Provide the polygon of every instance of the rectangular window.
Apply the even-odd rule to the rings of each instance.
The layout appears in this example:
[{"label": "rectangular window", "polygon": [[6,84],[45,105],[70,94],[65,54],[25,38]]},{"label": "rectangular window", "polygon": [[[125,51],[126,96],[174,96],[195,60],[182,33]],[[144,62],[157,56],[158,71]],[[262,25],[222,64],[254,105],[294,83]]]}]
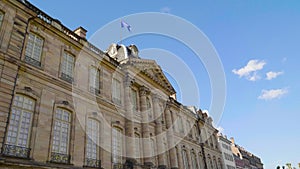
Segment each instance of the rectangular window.
[{"label": "rectangular window", "polygon": [[119,128],[113,128],[112,131],[112,149],[113,163],[116,164],[121,164],[122,162],[122,153],[123,149],[122,142],[123,144],[122,137],[122,130]]},{"label": "rectangular window", "polygon": [[89,86],[90,92],[94,93],[95,94],[100,94],[100,70],[95,67],[91,67],[89,77]]},{"label": "rectangular window", "polygon": [[181,116],[179,116],[179,122],[178,120],[179,124],[179,131],[180,133],[184,133],[183,120]]},{"label": "rectangular window", "polygon": [[141,158],[140,149],[140,137],[136,132],[135,135],[135,154],[136,158]]},{"label": "rectangular window", "polygon": [[88,119],[87,124],[87,129],[86,154],[85,165],[89,167],[100,167],[100,163],[99,156],[98,148],[100,141],[99,134],[100,136],[100,126],[99,122],[93,119]]},{"label": "rectangular window", "polygon": [[56,111],[55,116],[53,132],[52,148],[51,159],[52,162],[65,163],[69,163],[69,142],[70,138],[71,120],[71,114],[69,111],[62,109],[58,108]]},{"label": "rectangular window", "polygon": [[64,52],[61,66],[61,77],[62,79],[68,81],[66,82],[72,83],[73,81],[74,75],[73,77],[74,72],[72,71],[74,71],[74,67],[75,57],[72,55],[66,52]]},{"label": "rectangular window", "polygon": [[157,165],[155,164],[157,164],[156,156],[157,158],[156,153],[157,151],[155,141],[154,139],[150,139],[151,153],[152,160],[153,164]]},{"label": "rectangular window", "polygon": [[31,33],[30,33],[28,37],[28,41],[26,46],[25,55],[25,61],[30,64],[34,66],[36,66],[40,67],[41,65],[41,58],[43,46],[44,40],[40,37]]},{"label": "rectangular window", "polygon": [[28,158],[30,149],[28,149],[29,145],[29,140],[32,123],[32,119],[35,105],[35,101],[27,97],[20,95],[16,95],[13,102],[13,105],[10,117],[7,135],[6,142],[5,146],[4,147],[3,154],[11,156],[14,156],[24,158]]},{"label": "rectangular window", "polygon": [[116,79],[113,79],[112,86],[112,96],[113,102],[120,105],[121,103],[121,82]]},{"label": "rectangular window", "polygon": [[131,97],[132,109],[133,111],[137,111],[137,91],[133,89],[131,91]]}]

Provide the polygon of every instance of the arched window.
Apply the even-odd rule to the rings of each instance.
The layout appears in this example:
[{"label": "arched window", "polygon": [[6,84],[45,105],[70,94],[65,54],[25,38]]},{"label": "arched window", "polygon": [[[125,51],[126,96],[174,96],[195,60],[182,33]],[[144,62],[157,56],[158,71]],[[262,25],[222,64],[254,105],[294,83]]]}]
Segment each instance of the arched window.
[{"label": "arched window", "polygon": [[7,135],[6,139],[6,143],[4,147],[3,153],[7,155],[25,158],[28,158],[30,149],[29,148],[29,144],[32,122],[35,105],[35,101],[32,99],[28,97],[21,95],[16,95],[14,99],[9,122]]},{"label": "arched window", "polygon": [[65,109],[59,108],[57,108],[55,113],[54,120],[53,132],[52,145],[51,161],[53,162],[64,163],[69,163],[69,147],[71,128],[71,112]]},{"label": "arched window", "polygon": [[123,130],[121,128],[115,127],[112,130],[112,154],[113,158],[112,159],[114,164],[121,164],[122,162],[123,145],[123,140],[122,136]]},{"label": "arched window", "polygon": [[189,169],[188,163],[187,152],[188,151],[184,150],[182,152],[182,157],[184,169]]},{"label": "arched window", "polygon": [[97,120],[89,118],[87,121],[86,132],[86,153],[85,166],[92,167],[99,167],[100,165],[99,156],[99,152],[100,136],[99,138],[100,132],[100,124]]}]

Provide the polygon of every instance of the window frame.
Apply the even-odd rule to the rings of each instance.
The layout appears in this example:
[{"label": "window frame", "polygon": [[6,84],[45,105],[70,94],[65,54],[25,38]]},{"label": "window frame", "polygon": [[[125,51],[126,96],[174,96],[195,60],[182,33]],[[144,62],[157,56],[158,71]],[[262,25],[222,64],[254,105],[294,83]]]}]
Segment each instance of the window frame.
[{"label": "window frame", "polygon": [[[41,68],[41,64],[42,60],[43,51],[45,40],[43,37],[35,33],[31,32],[27,35],[25,50],[24,53],[24,61],[29,64],[36,67]],[[36,48],[41,48],[38,50],[40,50],[38,54],[37,59],[35,53],[38,49]],[[41,43],[42,44],[40,44],[36,41],[39,39]],[[29,52],[29,50],[30,46],[29,46],[31,43],[31,48]],[[33,40],[30,40],[30,39],[32,35]]]},{"label": "window frame", "polygon": [[[30,148],[32,136],[33,130],[32,132],[33,123],[35,116],[35,111],[37,103],[37,100],[29,96],[21,94],[16,94],[14,97],[12,107],[10,111],[7,131],[5,137],[2,154],[6,156],[11,156],[21,158],[29,158],[30,154]],[[24,114],[26,113],[30,114],[30,118],[27,124],[28,129],[26,134],[25,132],[26,137],[26,145],[19,144],[22,126],[24,121]],[[8,139],[12,139],[9,135],[13,135],[13,131],[9,131],[11,130],[12,123],[16,123],[11,121],[14,116],[14,120],[15,120],[17,116],[12,114],[15,108],[15,112],[19,111],[20,112],[19,117],[19,121],[17,125],[14,126],[17,128],[16,131],[15,142],[8,141]],[[26,104],[25,99],[29,100],[27,101],[27,107],[31,100],[31,109],[25,108],[24,105]],[[16,97],[21,97],[23,102],[18,102],[16,101]],[[21,104],[21,106],[17,105],[19,103]],[[23,137],[24,139],[24,134]]]},{"label": "window frame", "polygon": [[140,159],[142,156],[141,151],[142,153],[141,148],[141,140],[140,142],[141,139],[140,134],[136,132],[134,133],[135,137],[134,136],[135,140],[135,146],[136,144],[135,149],[135,155],[137,159]]},{"label": "window frame", "polygon": [[[91,66],[89,70],[89,91],[94,94],[100,94],[101,90],[101,70],[98,68],[94,66]],[[93,72],[94,71],[96,72]]]},{"label": "window frame", "polygon": [[[72,83],[74,82],[75,73],[74,71],[76,58],[75,55],[67,51],[63,51],[62,53],[60,67],[60,78],[67,82]],[[72,58],[73,63],[72,64],[68,64],[69,62],[68,58]],[[71,68],[71,72],[68,72],[68,70],[70,66],[72,66]],[[65,59],[66,56],[66,61]]]},{"label": "window frame", "polygon": [[130,93],[131,97],[131,101],[132,109],[134,112],[138,111],[139,106],[138,105],[138,91],[136,89],[132,88],[131,87]]},{"label": "window frame", "polygon": [[[122,164],[123,160],[122,158],[123,156],[123,147],[124,149],[123,142],[123,129],[117,126],[113,126],[112,131],[112,142],[111,146],[112,150],[112,163],[113,165],[117,165]],[[115,145],[115,144],[119,144],[120,145]],[[115,152],[116,152],[118,153],[116,155]],[[120,151],[118,152],[116,151]],[[118,147],[120,148],[117,148]]]},{"label": "window frame", "polygon": [[[73,114],[71,110],[58,106],[60,107],[56,107],[54,112],[53,115],[53,122],[51,136],[51,143],[50,152],[51,156],[50,158],[50,162],[57,163],[70,164],[71,148],[72,137],[71,139],[72,134]],[[55,128],[57,123],[55,122],[57,121],[62,123],[68,123],[69,126],[68,131],[68,139],[66,145],[66,149],[65,153],[60,151],[62,140],[61,142],[62,136],[62,127],[60,127],[60,131],[59,132],[60,136],[58,142],[59,140],[59,146],[58,144],[59,150],[57,151],[53,150],[54,146]],[[68,118],[69,118],[68,122],[65,122],[67,121],[61,119],[57,119],[57,114],[58,110],[61,110],[62,112],[62,116],[67,112],[69,116]]]},{"label": "window frame", "polygon": [[121,81],[115,78],[113,78],[112,83],[112,101],[117,104],[120,105],[122,104],[122,94],[121,90],[122,92],[121,88],[122,86]]},{"label": "window frame", "polygon": [[[100,157],[100,145],[101,137],[100,139],[101,133],[101,122],[98,120],[94,118],[88,117],[86,123],[86,134],[85,153],[85,159],[84,166],[91,167],[99,167],[101,166]],[[94,149],[96,150],[96,154],[92,154],[92,158],[88,155],[89,151],[88,146],[89,148],[90,139],[92,142],[92,146],[91,144],[92,150]],[[96,129],[94,128],[91,129],[91,133],[89,133],[89,121],[94,122],[96,125]],[[93,135],[96,134],[96,144],[94,138],[90,138],[89,135],[89,134]],[[92,126],[93,128],[93,124],[91,124]],[[93,151],[90,153],[94,153]],[[94,132],[96,133],[93,133]],[[94,156],[96,157],[93,157]]]}]

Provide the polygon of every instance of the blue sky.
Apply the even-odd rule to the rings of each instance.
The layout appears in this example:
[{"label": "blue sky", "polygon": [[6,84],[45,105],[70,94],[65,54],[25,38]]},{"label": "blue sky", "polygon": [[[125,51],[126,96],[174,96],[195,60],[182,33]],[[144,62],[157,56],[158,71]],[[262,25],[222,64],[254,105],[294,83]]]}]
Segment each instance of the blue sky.
[{"label": "blue sky", "polygon": [[[282,165],[288,162],[292,162],[294,166],[300,161],[299,157],[300,149],[300,127],[299,123],[300,115],[299,111],[300,105],[300,82],[298,69],[300,61],[300,32],[300,1],[268,1],[239,1],[235,0],[221,1],[184,1],[180,0],[158,1],[141,1],[137,0],[125,1],[99,1],[93,0],[87,1],[61,1],[57,0],[47,1],[29,0],[34,4],[54,18],[58,19],[64,24],[71,29],[82,26],[88,30],[88,38],[100,28],[111,21],[131,14],[145,12],[166,12],[183,18],[195,25],[208,37],[218,53],[223,64],[227,86],[227,96],[224,110],[221,121],[217,125],[224,128],[224,133],[229,137],[233,136],[238,144],[244,147],[251,152],[262,158],[266,169],[275,168],[278,164]],[[187,62],[197,79],[200,93],[200,101],[196,103],[188,100],[182,102],[187,105],[193,104],[202,109],[209,109],[211,101],[211,92],[208,74],[202,64],[194,65],[190,58],[195,54],[179,42],[165,37],[152,35],[144,35],[123,40],[125,44],[135,43],[140,49],[153,48],[159,48],[172,52]],[[130,23],[133,32],[138,23]],[[173,85],[180,90],[177,83]],[[107,48],[101,47],[102,51]]]}]

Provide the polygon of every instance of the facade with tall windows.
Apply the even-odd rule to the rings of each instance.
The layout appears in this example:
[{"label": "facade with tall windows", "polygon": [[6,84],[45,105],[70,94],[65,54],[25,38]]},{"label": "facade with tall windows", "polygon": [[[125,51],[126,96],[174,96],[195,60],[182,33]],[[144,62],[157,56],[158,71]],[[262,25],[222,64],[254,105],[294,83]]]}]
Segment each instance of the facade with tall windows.
[{"label": "facade with tall windows", "polygon": [[155,61],[141,58],[135,45],[128,46],[113,44],[104,52],[88,42],[85,36],[86,30],[81,27],[72,31],[61,23],[25,0],[5,0],[0,2],[0,149],[0,168],[74,168],[135,169],[147,168],[172,169],[223,169],[222,155],[217,140],[217,131],[212,124],[212,119],[200,110],[193,107],[184,106],[176,100],[176,93],[160,67]]}]

